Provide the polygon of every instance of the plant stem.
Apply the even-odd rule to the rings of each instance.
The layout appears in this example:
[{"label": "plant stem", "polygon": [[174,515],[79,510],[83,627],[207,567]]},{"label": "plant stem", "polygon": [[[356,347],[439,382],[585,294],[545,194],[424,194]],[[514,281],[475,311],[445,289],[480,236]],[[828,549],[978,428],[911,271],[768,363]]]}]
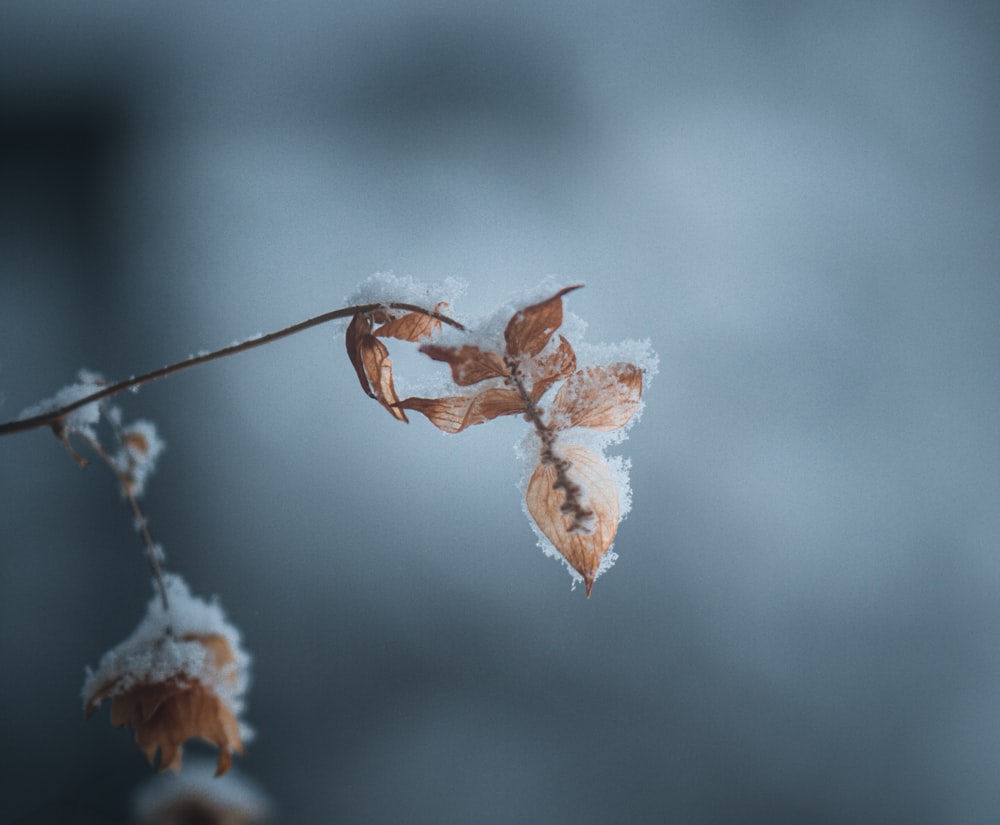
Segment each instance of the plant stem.
[{"label": "plant stem", "polygon": [[512,381],[525,407],[524,416],[534,426],[541,443],[540,462],[553,468],[556,474],[556,479],[552,485],[554,489],[563,491],[564,499],[560,509],[563,514],[571,517],[572,521],[566,532],[590,533],[594,512],[582,504],[581,487],[569,478],[568,471],[572,465],[568,460],[555,453],[556,433],[543,421],[540,409],[532,399],[524,384],[517,361],[507,355],[505,362]]},{"label": "plant stem", "polygon": [[27,418],[15,420],[0,424],[0,436],[56,424],[68,414],[91,403],[110,397],[153,381],[193,367],[262,346],[334,320],[376,310],[383,306],[427,315],[458,329],[465,330],[464,326],[453,319],[435,311],[407,303],[393,302],[388,304],[376,303],[352,306],[327,312],[274,332],[231,345],[177,362],[138,376],[134,376],[107,386],[92,394],[62,407]]},{"label": "plant stem", "polygon": [[[121,473],[112,457],[97,440],[77,432],[77,434],[84,438],[91,448],[108,466],[119,481],[123,495],[129,503],[134,515],[137,528],[141,535],[154,576],[162,605],[165,612],[169,613],[169,604],[164,582],[162,568],[159,562],[157,549],[150,532],[146,518],[134,494],[130,491],[128,481]],[[115,429],[116,436],[121,441],[117,426]]]}]

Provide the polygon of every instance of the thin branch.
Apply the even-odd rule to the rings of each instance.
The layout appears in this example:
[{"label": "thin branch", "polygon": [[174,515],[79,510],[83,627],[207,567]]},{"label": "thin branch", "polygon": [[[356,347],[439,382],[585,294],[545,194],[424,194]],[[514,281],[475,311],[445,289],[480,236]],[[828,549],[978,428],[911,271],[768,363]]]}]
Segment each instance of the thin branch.
[{"label": "thin branch", "polygon": [[327,312],[274,332],[215,350],[109,385],[94,393],[62,407],[27,418],[15,420],[0,424],[0,436],[8,435],[41,427],[55,425],[68,414],[87,405],[187,369],[262,346],[334,320],[372,311],[383,307],[421,313],[461,330],[466,329],[461,323],[438,312],[407,303],[393,302],[388,304],[373,303],[348,307]]},{"label": "thin branch", "polygon": [[[97,440],[83,433],[75,433],[83,438],[91,448],[107,465],[119,481],[123,495],[129,503],[135,518],[135,523],[144,543],[147,556],[153,571],[161,601],[165,612],[169,612],[169,604],[156,545],[149,530],[147,520],[135,496],[131,491],[128,479],[124,477],[113,458]],[[120,432],[114,425],[115,436],[121,441]],[[69,446],[67,437],[64,443],[72,450]]]}]

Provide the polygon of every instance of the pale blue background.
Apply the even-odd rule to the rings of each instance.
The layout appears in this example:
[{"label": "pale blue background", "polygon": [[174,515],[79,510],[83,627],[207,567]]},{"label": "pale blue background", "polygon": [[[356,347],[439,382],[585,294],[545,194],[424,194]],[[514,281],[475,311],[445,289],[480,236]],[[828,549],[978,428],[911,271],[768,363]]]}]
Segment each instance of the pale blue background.
[{"label": "pale blue background", "polygon": [[[279,823],[982,823],[1000,821],[1000,265],[1000,18],[990,3],[386,3],[4,3],[0,14],[0,417],[8,419],[69,381],[83,365],[119,378],[335,307],[371,271],[390,269],[429,280],[455,274],[471,284],[455,313],[483,311],[550,273],[588,286],[568,299],[595,341],[650,336],[663,361],[644,418],[622,450],[634,460],[635,509],[619,531],[620,560],[586,602],[556,563],[543,557],[519,508],[516,420],[446,439],[421,420],[402,427],[360,393],[339,339],[326,329],[147,388],[126,400],[126,415],[154,417],[169,445],[145,502],[171,564],[202,594],[219,593],[257,659],[248,717],[261,733],[239,766],[274,798]],[[126,510],[101,466],[81,473],[44,431],[0,442],[1,822],[119,822],[131,789],[149,774],[126,732],[111,729],[106,712],[84,724],[78,698],[83,669],[132,630],[148,597],[148,575]]]}]

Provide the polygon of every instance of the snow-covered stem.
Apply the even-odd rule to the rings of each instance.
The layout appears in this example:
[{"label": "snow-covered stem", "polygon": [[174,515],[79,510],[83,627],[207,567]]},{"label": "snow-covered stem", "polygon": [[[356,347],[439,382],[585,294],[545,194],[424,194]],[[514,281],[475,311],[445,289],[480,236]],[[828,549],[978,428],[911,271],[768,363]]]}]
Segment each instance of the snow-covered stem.
[{"label": "snow-covered stem", "polygon": [[543,421],[541,411],[528,392],[520,373],[519,365],[515,359],[507,357],[505,363],[510,374],[510,379],[518,393],[525,407],[524,416],[534,427],[541,443],[540,461],[554,469],[557,476],[552,489],[563,490],[564,500],[560,510],[567,515],[572,515],[572,524],[568,532],[588,532],[595,514],[581,503],[581,487],[569,478],[568,471],[571,465],[569,461],[557,455],[554,449],[556,438],[555,432]]},{"label": "snow-covered stem", "polygon": [[392,302],[363,304],[330,311],[268,334],[253,338],[171,364],[141,375],[132,377],[106,386],[100,390],[65,406],[23,419],[18,419],[0,424],[0,436],[47,426],[57,426],[60,420],[70,413],[87,405],[110,397],[153,381],[193,367],[262,346],[334,320],[351,317],[359,313],[372,312],[384,306],[391,308],[424,314],[460,330],[466,329],[461,323],[441,313],[408,303]]},{"label": "snow-covered stem", "polygon": [[[146,551],[154,576],[161,602],[165,613],[169,612],[169,604],[157,547],[153,540],[148,526],[148,522],[135,495],[131,491],[130,486],[123,476],[114,459],[103,447],[98,441],[84,434],[77,434],[82,437],[100,458],[104,461],[119,480],[123,494],[131,508]],[[116,437],[121,438],[117,427],[115,428]]]},{"label": "snow-covered stem", "polygon": [[163,580],[163,574],[159,559],[159,550],[153,540],[148,526],[148,522],[135,496],[126,491],[126,498],[132,508],[136,524],[142,537],[154,575],[164,611],[169,613],[169,603]]}]

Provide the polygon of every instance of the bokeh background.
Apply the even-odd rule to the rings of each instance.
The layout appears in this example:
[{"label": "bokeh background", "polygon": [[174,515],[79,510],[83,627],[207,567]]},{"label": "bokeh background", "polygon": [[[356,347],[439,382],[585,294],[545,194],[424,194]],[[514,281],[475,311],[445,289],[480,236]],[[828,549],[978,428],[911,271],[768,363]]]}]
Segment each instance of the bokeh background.
[{"label": "bokeh background", "polygon": [[[619,451],[633,458],[634,509],[618,534],[619,562],[586,600],[557,563],[543,556],[521,511],[513,419],[447,438],[421,419],[403,427],[361,394],[338,337],[326,328],[147,387],[122,401],[126,416],[154,418],[168,445],[145,499],[154,534],[197,593],[218,594],[256,659],[248,718],[260,734],[238,767],[273,799],[276,823],[980,823],[1000,821],[1000,16],[994,3],[538,2],[14,3],[0,6],[0,419],[10,419],[90,367],[117,379],[333,308],[373,271],[469,281],[454,315],[480,314],[549,274],[588,286],[567,300],[594,342],[649,336],[662,360],[642,421]],[[84,668],[132,631],[150,595],[148,567],[108,473],[96,464],[82,474],[47,432],[28,432],[0,442],[0,822],[127,822],[129,793],[150,774],[126,731],[111,729],[106,711],[84,724],[78,695]]]}]

